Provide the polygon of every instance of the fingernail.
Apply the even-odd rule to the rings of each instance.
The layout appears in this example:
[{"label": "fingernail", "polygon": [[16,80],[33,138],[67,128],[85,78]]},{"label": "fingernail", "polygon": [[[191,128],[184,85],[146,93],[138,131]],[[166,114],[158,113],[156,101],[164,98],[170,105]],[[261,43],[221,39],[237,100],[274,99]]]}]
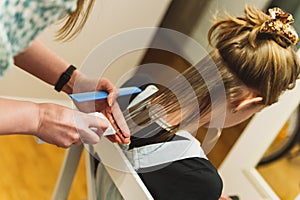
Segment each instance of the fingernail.
[{"label": "fingernail", "polygon": [[112,104],[112,100],[108,100],[108,104],[111,108]]}]

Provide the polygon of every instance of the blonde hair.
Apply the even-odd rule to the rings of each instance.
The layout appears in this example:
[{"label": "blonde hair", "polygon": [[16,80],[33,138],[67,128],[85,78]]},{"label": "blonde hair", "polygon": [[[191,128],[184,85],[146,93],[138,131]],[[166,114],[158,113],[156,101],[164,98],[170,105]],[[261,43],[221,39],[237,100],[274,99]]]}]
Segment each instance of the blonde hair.
[{"label": "blonde hair", "polygon": [[[196,66],[191,66],[181,74],[189,81],[188,85],[176,79],[172,81],[169,88],[162,88],[155,94],[133,107],[125,116],[132,134],[134,134],[140,130],[136,125],[147,125],[160,118],[166,113],[170,113],[180,111],[187,124],[199,121],[199,111],[200,109],[201,115],[210,113],[213,104],[221,102],[215,102],[210,98],[210,94],[222,95],[220,91],[225,87],[226,99],[233,104],[237,104],[248,96],[247,92],[243,89],[245,85],[256,92],[263,97],[263,104],[268,105],[277,102],[280,95],[286,90],[294,87],[300,71],[300,63],[294,47],[279,35],[267,35],[259,32],[260,26],[271,17],[257,9],[246,6],[244,11],[245,15],[241,17],[236,17],[228,16],[224,19],[217,19],[209,31],[208,36],[209,43],[215,48],[211,53],[199,62]],[[150,139],[149,143],[159,140],[167,140],[172,137],[178,128],[178,126],[174,126],[166,133],[155,139]],[[151,108],[151,101],[164,106],[164,112],[159,110],[154,116],[149,116],[149,111]],[[198,101],[199,110],[189,109],[195,95]],[[139,145],[139,138],[135,138],[132,142],[132,146]],[[221,80],[216,74],[213,66],[216,66],[220,75]],[[195,94],[189,92],[189,87],[192,87]],[[178,95],[174,95],[172,91],[178,91]],[[204,76],[209,77],[208,81],[203,79]],[[214,101],[219,101],[217,97]]]},{"label": "blonde hair", "polygon": [[260,32],[260,28],[265,21],[270,19],[270,16],[257,9],[246,6],[244,10],[245,16],[236,18],[229,16],[224,19],[218,19],[209,31],[208,37],[210,42],[216,49],[224,61],[219,64],[226,66],[245,84],[249,87],[257,91],[264,99],[264,104],[269,105],[277,102],[280,95],[287,89],[291,89],[295,86],[296,80],[299,76],[300,68],[299,60],[295,51],[295,47],[279,34],[268,34]]},{"label": "blonde hair", "polygon": [[66,16],[66,20],[65,24],[57,31],[56,40],[66,41],[70,40],[77,36],[78,34],[83,28],[87,20],[94,3],[95,0],[78,0],[77,3],[77,7],[75,11]]}]

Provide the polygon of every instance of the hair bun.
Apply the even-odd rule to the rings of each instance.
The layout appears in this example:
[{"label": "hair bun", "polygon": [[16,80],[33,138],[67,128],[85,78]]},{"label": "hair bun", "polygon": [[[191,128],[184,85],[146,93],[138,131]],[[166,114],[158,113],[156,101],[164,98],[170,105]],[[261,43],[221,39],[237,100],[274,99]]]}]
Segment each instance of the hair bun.
[{"label": "hair bun", "polygon": [[[261,25],[260,29],[260,33],[275,34],[275,35],[280,37],[290,44],[296,45],[298,43],[299,39],[298,35],[296,31],[293,26],[289,25],[294,22],[294,19],[292,15],[283,11],[283,10],[277,7],[274,8],[268,9],[270,19],[266,21]],[[274,40],[280,44],[281,44],[280,39],[277,37],[273,37]]]}]

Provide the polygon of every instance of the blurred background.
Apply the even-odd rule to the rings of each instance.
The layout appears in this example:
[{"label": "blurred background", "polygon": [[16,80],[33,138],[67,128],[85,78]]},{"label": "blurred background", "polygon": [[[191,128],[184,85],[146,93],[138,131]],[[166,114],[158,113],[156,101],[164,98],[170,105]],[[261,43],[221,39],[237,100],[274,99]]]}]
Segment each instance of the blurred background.
[{"label": "blurred background", "polygon": [[[61,56],[83,71],[87,70],[83,65],[90,52],[100,44],[109,40],[116,35],[130,30],[148,27],[159,27],[171,29],[187,35],[203,47],[203,54],[210,50],[207,40],[207,32],[212,23],[212,16],[217,13],[221,14],[225,11],[235,16],[242,15],[245,4],[266,10],[270,7],[279,6],[284,10],[293,14],[296,22],[292,25],[300,31],[300,1],[296,0],[191,0],[155,0],[151,1],[131,0],[126,1],[110,0],[100,0],[95,2],[95,6],[86,26],[77,38],[67,43],[61,43],[54,40],[55,31],[59,28],[60,24],[55,24],[41,34],[40,39]],[[247,121],[232,128],[224,129],[218,142],[208,156],[224,177],[225,192],[238,195],[244,200],[274,199],[295,200],[300,192],[300,182],[299,119],[299,108],[295,106],[294,111],[288,114],[288,119],[282,123],[276,132],[264,132],[262,137],[254,139],[242,134],[253,119]],[[0,138],[0,168],[2,175],[0,182],[0,199],[50,199],[57,179],[60,167],[62,163],[65,150],[46,144],[37,144],[35,138],[28,136],[5,136]],[[107,66],[103,75],[111,79],[115,84],[120,85],[125,76],[145,71],[150,73],[158,79],[163,79],[169,75],[156,71],[152,63],[159,63],[170,67],[180,72],[190,65],[186,58],[190,55],[190,39],[183,43],[171,37],[156,37],[156,32],[152,31],[144,42],[147,43],[158,42],[174,49],[183,49],[183,57],[162,49],[142,49],[131,51],[121,55]],[[13,66],[0,81],[0,96],[5,97],[30,100],[40,102],[47,101],[72,107],[72,103],[66,95],[55,92],[52,87],[42,82],[17,68]],[[84,159],[82,158],[68,199],[87,199],[85,167]],[[252,147],[235,153],[234,148],[246,140]],[[201,128],[196,136],[201,142],[207,130]],[[290,99],[295,105],[300,103],[298,99]],[[231,161],[235,154],[241,155],[238,159]],[[108,50],[112,52],[116,49],[112,46]],[[93,62],[101,62],[101,54],[98,59]],[[278,109],[284,114],[285,110],[283,107]],[[252,160],[248,163],[244,160]],[[233,170],[227,170],[230,166]],[[288,100],[286,104],[291,105]],[[255,130],[252,135],[256,134]]]}]

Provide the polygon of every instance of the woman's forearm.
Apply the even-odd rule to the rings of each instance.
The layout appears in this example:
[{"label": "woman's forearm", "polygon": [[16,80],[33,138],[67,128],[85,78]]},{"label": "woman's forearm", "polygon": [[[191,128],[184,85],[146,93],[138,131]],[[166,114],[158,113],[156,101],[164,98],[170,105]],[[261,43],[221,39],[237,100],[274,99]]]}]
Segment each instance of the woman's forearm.
[{"label": "woman's forearm", "polygon": [[13,134],[34,134],[37,128],[39,121],[39,110],[37,104],[36,104],[32,102],[13,100],[5,99],[0,97],[0,135]]},{"label": "woman's forearm", "polygon": [[[108,92],[109,94],[108,98],[101,101],[86,103],[80,105],[76,104],[78,108],[81,112],[105,112],[110,121],[118,133],[114,135],[111,141],[121,143],[128,143],[130,135],[122,113],[117,104],[114,104],[118,95],[118,92],[114,85],[108,80],[104,78],[97,79],[88,77],[83,74],[79,70],[75,70],[72,75],[70,80],[63,86],[62,91],[68,94],[75,92],[75,93],[104,90]],[[52,85],[56,84],[60,77],[70,65],[65,61],[49,49],[39,40],[35,40],[26,50],[14,57],[15,64],[22,69],[44,81]],[[61,133],[63,136],[68,130],[66,122],[60,119],[56,120],[43,120],[45,118],[41,116],[43,122],[47,126],[39,126],[37,131],[37,136],[50,143],[59,144],[62,146],[67,146],[70,144],[62,144],[61,138],[66,138],[64,137],[59,137],[59,139],[55,140],[54,136],[50,134],[49,128],[42,128],[45,127],[51,127],[56,130],[56,133]],[[55,116],[59,117],[60,112],[68,113],[66,118],[70,121],[71,116],[73,111],[55,106],[48,105],[43,107],[47,107],[49,112],[53,113],[52,118]],[[87,138],[87,142],[94,142],[96,138],[92,139],[88,136]],[[76,133],[75,129],[69,134],[73,137]],[[85,136],[90,130],[80,133]],[[75,128],[74,122],[68,122]],[[68,142],[73,141],[73,139],[66,141]],[[60,122],[65,124],[56,124]],[[5,129],[4,132],[11,129]],[[73,88],[75,84],[77,88]],[[46,132],[46,134],[42,135],[41,134]],[[52,107],[56,108],[51,110]],[[87,130],[85,126],[85,130]],[[65,128],[58,128],[63,127]]]},{"label": "woman's forearm", "polygon": [[[40,41],[37,38],[29,47],[28,49],[14,57],[15,65],[26,71],[31,74],[48,83],[48,84],[55,85],[57,81],[63,72],[69,67],[68,63],[53,52],[48,48]],[[66,93],[72,93],[72,85],[75,76],[77,76],[78,72],[76,69],[72,76],[72,81],[66,85],[63,89]]]}]

